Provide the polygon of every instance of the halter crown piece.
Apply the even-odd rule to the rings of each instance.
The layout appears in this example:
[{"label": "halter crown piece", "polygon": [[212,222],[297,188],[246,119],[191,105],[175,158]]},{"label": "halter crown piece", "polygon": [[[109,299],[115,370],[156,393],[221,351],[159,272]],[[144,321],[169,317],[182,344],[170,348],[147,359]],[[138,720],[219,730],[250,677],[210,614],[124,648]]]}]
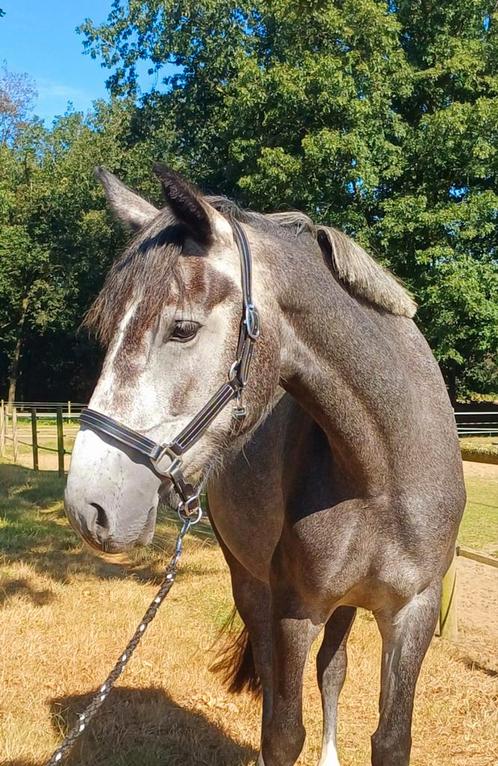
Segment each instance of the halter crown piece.
[{"label": "halter crown piece", "polygon": [[154,471],[164,478],[171,480],[180,500],[178,511],[183,518],[188,519],[200,515],[199,489],[186,481],[182,469],[182,455],[195,444],[213,421],[232,400],[236,399],[237,403],[233,415],[238,420],[243,419],[246,413],[243,403],[243,392],[247,383],[254,344],[260,333],[259,314],[252,300],[252,262],[250,248],[245,232],[238,222],[234,220],[231,223],[240,258],[241,268],[242,309],[236,358],[229,370],[228,379],[215,393],[187,425],[173,440],[166,444],[157,443],[98,411],[87,408],[81,414],[80,424],[94,431],[103,433],[148,458]]}]

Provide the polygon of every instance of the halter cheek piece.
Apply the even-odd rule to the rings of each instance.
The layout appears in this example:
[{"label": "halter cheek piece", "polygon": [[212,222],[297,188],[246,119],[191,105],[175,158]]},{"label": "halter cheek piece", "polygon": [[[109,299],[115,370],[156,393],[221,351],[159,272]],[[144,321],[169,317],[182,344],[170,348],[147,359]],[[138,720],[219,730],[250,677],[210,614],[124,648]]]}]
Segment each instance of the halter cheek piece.
[{"label": "halter cheek piece", "polygon": [[227,382],[222,385],[197,414],[173,440],[166,444],[157,443],[100,412],[87,408],[81,413],[81,424],[87,428],[107,435],[148,458],[155,472],[173,483],[176,492],[180,498],[179,512],[187,518],[199,514],[199,490],[185,480],[182,469],[182,455],[195,444],[213,421],[232,400],[236,399],[236,406],[232,415],[238,420],[244,419],[246,412],[243,402],[243,392],[248,379],[253,347],[260,334],[259,317],[257,310],[252,301],[252,265],[250,248],[245,232],[237,221],[232,221],[232,227],[241,262],[241,283],[243,300],[236,359],[230,368]]}]

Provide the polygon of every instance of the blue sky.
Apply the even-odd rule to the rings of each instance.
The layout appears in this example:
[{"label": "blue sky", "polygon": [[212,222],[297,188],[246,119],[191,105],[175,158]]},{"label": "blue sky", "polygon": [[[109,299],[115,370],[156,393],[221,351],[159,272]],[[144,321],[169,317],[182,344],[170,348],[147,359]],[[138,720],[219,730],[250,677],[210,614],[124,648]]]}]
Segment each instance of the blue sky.
[{"label": "blue sky", "polygon": [[35,80],[38,96],[34,111],[49,124],[56,115],[64,114],[70,100],[76,109],[84,111],[89,109],[93,100],[106,95],[105,83],[110,71],[101,67],[99,61],[83,54],[83,37],[74,30],[86,18],[90,18],[95,22],[103,22],[111,7],[111,0],[10,0],[0,0],[0,6],[6,14],[0,21],[0,63],[5,60],[9,70],[28,73]]}]

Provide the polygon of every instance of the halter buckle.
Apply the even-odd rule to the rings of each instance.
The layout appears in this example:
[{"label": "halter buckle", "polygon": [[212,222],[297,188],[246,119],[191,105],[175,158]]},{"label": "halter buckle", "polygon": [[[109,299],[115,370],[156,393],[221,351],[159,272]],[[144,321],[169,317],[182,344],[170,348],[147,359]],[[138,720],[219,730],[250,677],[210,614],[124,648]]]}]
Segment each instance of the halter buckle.
[{"label": "halter buckle", "polygon": [[255,341],[259,338],[260,332],[260,323],[259,314],[254,304],[248,303],[245,308],[245,316],[244,323],[246,327],[247,334],[251,340]]},{"label": "halter buckle", "polygon": [[243,401],[243,389],[238,389],[237,394],[235,406],[233,407],[232,414],[233,418],[238,421],[242,421],[246,417],[247,411]]},{"label": "halter buckle", "polygon": [[[170,477],[179,469],[182,463],[182,458],[173,451],[169,446],[164,446],[156,458],[151,458],[151,461],[155,469],[161,476]],[[166,457],[169,461],[169,465],[163,467],[162,463]]]}]

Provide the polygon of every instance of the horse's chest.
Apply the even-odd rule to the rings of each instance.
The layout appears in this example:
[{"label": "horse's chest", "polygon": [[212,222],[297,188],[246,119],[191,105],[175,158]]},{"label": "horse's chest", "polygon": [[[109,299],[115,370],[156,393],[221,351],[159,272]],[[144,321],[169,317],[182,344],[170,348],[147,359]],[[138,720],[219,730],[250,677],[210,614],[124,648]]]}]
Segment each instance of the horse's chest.
[{"label": "horse's chest", "polygon": [[237,503],[234,499],[238,496],[227,491],[227,486],[215,483],[209,490],[209,502],[210,514],[218,535],[228,550],[249,573],[261,581],[268,582],[272,556],[281,534],[283,522],[283,514],[281,505],[273,501],[270,497],[264,498],[259,496],[252,502]]}]

